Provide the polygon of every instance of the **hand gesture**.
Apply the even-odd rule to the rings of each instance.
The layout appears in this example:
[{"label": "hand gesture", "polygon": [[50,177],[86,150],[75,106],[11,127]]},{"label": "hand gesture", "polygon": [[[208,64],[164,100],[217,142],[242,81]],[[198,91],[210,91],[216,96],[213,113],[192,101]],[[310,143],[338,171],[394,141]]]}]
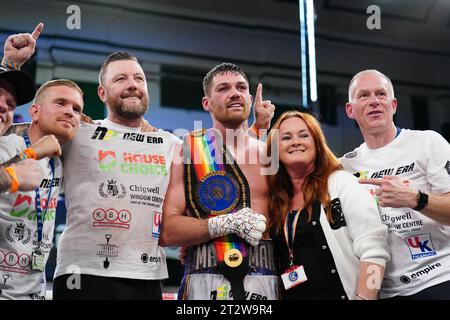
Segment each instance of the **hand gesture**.
[{"label": "hand gesture", "polygon": [[378,198],[378,202],[381,207],[404,208],[413,208],[417,206],[417,197],[418,191],[410,188],[399,178],[395,176],[384,176],[380,179],[359,179],[359,183],[364,184],[370,184],[379,186],[379,188],[375,190],[375,193]]},{"label": "hand gesture", "polygon": [[254,112],[255,118],[253,126],[255,126],[258,130],[263,129],[269,129],[271,121],[274,115],[275,107],[270,100],[263,100],[262,95],[262,90],[263,86],[260,82],[257,87],[256,96],[255,94]]},{"label": "hand gesture", "polygon": [[4,48],[4,58],[15,63],[19,69],[33,54],[34,54],[37,40],[44,27],[43,23],[39,23],[31,34],[27,33],[15,34],[8,37],[5,43]]}]

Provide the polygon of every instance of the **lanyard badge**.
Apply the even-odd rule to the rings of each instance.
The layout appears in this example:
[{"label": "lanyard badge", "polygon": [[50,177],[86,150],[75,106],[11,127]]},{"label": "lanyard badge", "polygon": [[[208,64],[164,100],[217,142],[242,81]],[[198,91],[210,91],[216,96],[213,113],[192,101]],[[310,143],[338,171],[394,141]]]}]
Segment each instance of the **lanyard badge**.
[{"label": "lanyard badge", "polygon": [[300,284],[308,280],[304,270],[303,264],[299,266],[294,266],[286,270],[281,276],[283,283],[285,289],[287,290]]},{"label": "lanyard badge", "polygon": [[[43,236],[43,225],[50,201],[52,190],[53,182],[51,184],[48,193],[47,206],[43,214],[42,211],[40,197],[40,191],[38,186],[35,190],[35,205],[37,225],[37,229],[38,239],[36,247],[32,253],[32,270],[43,272],[45,268],[45,257],[40,248]],[[51,169],[52,177],[52,182],[54,181],[55,170],[54,163],[53,159],[49,159],[49,164]],[[25,135],[24,138],[27,147],[31,146],[30,145],[30,141],[28,135]]]},{"label": "lanyard badge", "polygon": [[300,215],[300,210],[297,210],[294,217],[293,222],[290,226],[287,215],[284,227],[284,232],[285,238],[289,252],[290,268],[285,271],[281,276],[283,283],[285,289],[287,290],[300,284],[308,280],[303,265],[298,266],[294,265],[293,249],[294,237],[296,230],[298,219]]},{"label": "lanyard badge", "polygon": [[33,250],[32,255],[32,270],[43,272],[45,267],[45,257],[44,255],[39,248],[37,248]]}]

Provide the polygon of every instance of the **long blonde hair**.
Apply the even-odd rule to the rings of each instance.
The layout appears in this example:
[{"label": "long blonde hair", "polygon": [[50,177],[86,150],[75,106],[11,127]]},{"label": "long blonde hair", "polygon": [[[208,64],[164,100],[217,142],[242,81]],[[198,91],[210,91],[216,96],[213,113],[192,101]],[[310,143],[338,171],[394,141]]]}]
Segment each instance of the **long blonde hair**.
[{"label": "long blonde hair", "polygon": [[[306,178],[303,187],[304,201],[305,199],[304,207],[307,209],[310,220],[312,213],[312,203],[316,200],[320,201],[324,207],[328,220],[332,221],[331,217],[330,200],[328,192],[328,178],[334,171],[342,169],[340,162],[327,145],[325,138],[319,123],[312,115],[298,111],[287,111],[282,114],[275,123],[270,132],[266,141],[268,156],[273,158],[271,154],[272,144],[280,142],[273,140],[278,139],[278,135],[274,135],[275,130],[279,130],[280,126],[285,120],[296,117],[302,119],[305,123],[315,143],[316,155],[313,171]],[[268,176],[269,192],[269,204],[270,226],[277,235],[282,230],[293,196],[293,186],[289,176],[283,164],[279,162],[279,169],[276,174]]]}]

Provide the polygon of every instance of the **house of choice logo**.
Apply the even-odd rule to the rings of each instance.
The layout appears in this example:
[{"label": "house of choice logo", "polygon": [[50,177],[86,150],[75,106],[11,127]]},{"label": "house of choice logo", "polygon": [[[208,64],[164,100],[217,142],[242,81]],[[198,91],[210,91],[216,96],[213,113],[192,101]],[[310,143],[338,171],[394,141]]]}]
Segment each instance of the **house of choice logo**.
[{"label": "house of choice logo", "polygon": [[[13,217],[22,217],[26,215],[28,220],[36,220],[36,213],[34,207],[34,199],[27,195],[18,194],[16,199],[10,212],[9,211],[9,215]],[[40,200],[40,204],[42,211],[45,211],[46,213],[43,218],[47,221],[54,220],[57,204],[57,197],[52,197],[48,203],[48,198],[42,197]]]},{"label": "house of choice logo", "polygon": [[162,217],[162,213],[154,211],[153,215],[152,234],[153,238],[159,239],[161,224]]},{"label": "house of choice logo", "polygon": [[121,172],[126,174],[149,175],[168,175],[168,170],[166,166],[166,159],[164,155],[156,154],[133,153],[127,152],[119,153],[112,150],[98,150],[98,158],[99,170],[104,171],[118,170]]}]

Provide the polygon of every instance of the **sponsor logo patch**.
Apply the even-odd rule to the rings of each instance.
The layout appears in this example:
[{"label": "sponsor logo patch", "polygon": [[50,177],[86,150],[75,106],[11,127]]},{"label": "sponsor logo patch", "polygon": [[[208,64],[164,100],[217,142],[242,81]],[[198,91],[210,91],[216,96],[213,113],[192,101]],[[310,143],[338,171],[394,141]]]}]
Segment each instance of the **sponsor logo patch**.
[{"label": "sponsor logo patch", "polygon": [[157,239],[159,238],[160,232],[161,223],[162,217],[162,213],[157,212],[155,211],[153,215],[152,232],[152,236]]},{"label": "sponsor logo patch", "polygon": [[429,275],[427,274],[436,270],[443,266],[439,263],[435,263],[437,264],[432,264],[428,265],[424,268],[421,269],[416,272],[413,273],[408,276],[404,275],[400,277],[400,281],[405,284],[407,284],[411,282],[411,280],[417,280],[423,276]]},{"label": "sponsor logo patch", "polygon": [[24,245],[25,245],[30,242],[31,238],[31,230],[25,224],[21,223],[16,223],[15,225],[13,224],[8,226],[5,231],[4,234],[6,240],[12,243],[16,242],[20,242]]},{"label": "sponsor logo patch", "polygon": [[118,135],[118,134],[116,131],[109,129],[105,127],[97,127],[96,130],[91,138],[91,139],[96,140],[101,140],[108,141]]},{"label": "sponsor logo patch", "polygon": [[119,184],[118,185],[117,180],[111,179],[113,180],[108,180],[106,184],[105,183],[101,183],[99,187],[99,195],[103,198],[110,198],[123,199],[126,194],[126,189],[124,185],[123,184]]},{"label": "sponsor logo patch", "polygon": [[118,257],[119,247],[117,245],[110,243],[111,237],[112,239],[112,234],[105,234],[106,243],[99,244],[97,245],[98,249],[96,255],[101,258],[106,258],[103,262],[103,267],[104,269],[108,269],[110,265],[110,263],[109,259],[113,259]]},{"label": "sponsor logo patch", "polygon": [[350,152],[346,154],[345,155],[344,157],[349,159],[354,158],[357,156],[357,152],[355,151],[351,152]]},{"label": "sponsor logo patch", "polygon": [[409,237],[405,239],[411,254],[411,257],[413,260],[416,259],[432,256],[436,255],[436,251],[435,251],[430,233],[422,234]]},{"label": "sponsor logo patch", "polygon": [[31,257],[25,253],[21,253],[5,251],[0,249],[0,270],[10,272],[24,274],[28,274],[29,272],[28,267],[31,262]]},{"label": "sponsor logo patch", "polygon": [[110,228],[110,227],[122,229],[130,229],[130,223],[132,216],[130,210],[123,209],[119,211],[112,208],[106,209],[98,208],[93,211],[92,215],[93,219],[93,227],[101,227]]}]

